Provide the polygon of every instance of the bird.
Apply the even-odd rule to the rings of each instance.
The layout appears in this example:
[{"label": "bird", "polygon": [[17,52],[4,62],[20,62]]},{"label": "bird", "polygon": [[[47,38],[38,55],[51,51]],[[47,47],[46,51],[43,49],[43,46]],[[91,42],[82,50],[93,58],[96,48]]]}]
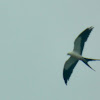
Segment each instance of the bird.
[{"label": "bird", "polygon": [[95,71],[88,63],[90,61],[100,61],[100,59],[94,59],[83,57],[82,54],[84,47],[85,43],[87,40],[90,34],[94,27],[92,26],[85,29],[85,30],[81,32],[75,40],[74,43],[74,48],[72,52],[71,52],[68,53],[66,54],[70,56],[68,60],[65,62],[63,70],[63,78],[66,85],[67,85],[68,82],[70,78],[73,71],[73,70],[78,62],[79,60],[86,64],[88,67]]}]

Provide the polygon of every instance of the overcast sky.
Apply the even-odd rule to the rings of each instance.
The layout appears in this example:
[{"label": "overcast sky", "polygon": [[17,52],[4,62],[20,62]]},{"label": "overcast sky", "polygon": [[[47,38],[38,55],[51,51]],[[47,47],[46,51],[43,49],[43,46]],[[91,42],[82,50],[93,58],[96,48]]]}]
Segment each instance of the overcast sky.
[{"label": "overcast sky", "polygon": [[73,44],[74,40],[79,34],[81,32],[87,27],[94,26],[94,28],[90,35],[86,44],[83,52],[83,56],[93,58],[100,58],[100,0],[1,0],[0,3],[0,100],[100,100],[100,62],[92,62],[88,63],[97,71],[95,72],[89,68],[83,63],[79,61],[74,70],[73,74],[72,74],[67,86],[65,84],[62,76],[63,72],[64,63],[69,57],[67,54],[68,52],[73,50]]}]

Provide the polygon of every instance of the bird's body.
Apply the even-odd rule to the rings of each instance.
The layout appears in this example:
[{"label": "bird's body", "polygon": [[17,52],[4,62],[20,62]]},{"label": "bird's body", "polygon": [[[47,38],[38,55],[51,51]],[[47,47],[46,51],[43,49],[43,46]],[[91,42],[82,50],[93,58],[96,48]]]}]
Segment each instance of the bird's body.
[{"label": "bird's body", "polygon": [[79,60],[84,60],[84,59],[81,55],[76,52],[72,51],[74,52],[70,52],[67,54]]},{"label": "bird's body", "polygon": [[93,70],[94,70],[88,63],[88,61],[91,61],[100,60],[100,59],[96,59],[86,58],[82,56],[82,52],[84,47],[84,45],[87,40],[87,39],[89,36],[93,28],[94,27],[90,27],[86,29],[80,34],[79,35],[75,40],[74,43],[74,47],[73,51],[68,53],[68,55],[72,56],[65,62],[65,63],[63,71],[63,77],[66,84],[67,84],[67,82],[69,79],[72,73],[74,68],[79,60],[80,60],[86,64],[87,66]]}]

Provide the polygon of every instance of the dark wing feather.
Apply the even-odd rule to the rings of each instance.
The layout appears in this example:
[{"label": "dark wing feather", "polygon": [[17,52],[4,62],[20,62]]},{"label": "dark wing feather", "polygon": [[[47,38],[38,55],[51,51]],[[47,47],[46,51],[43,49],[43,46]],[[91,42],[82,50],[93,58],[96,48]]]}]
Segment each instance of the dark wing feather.
[{"label": "dark wing feather", "polygon": [[78,61],[76,58],[70,57],[65,63],[63,71],[63,77],[66,85],[67,85],[67,81],[68,81],[71,75],[74,68]]},{"label": "dark wing feather", "polygon": [[92,26],[86,29],[81,33],[79,35],[75,40],[74,43],[74,50],[72,51],[78,52],[76,53],[82,54],[82,53],[84,46],[84,45],[88,38],[93,28]]}]

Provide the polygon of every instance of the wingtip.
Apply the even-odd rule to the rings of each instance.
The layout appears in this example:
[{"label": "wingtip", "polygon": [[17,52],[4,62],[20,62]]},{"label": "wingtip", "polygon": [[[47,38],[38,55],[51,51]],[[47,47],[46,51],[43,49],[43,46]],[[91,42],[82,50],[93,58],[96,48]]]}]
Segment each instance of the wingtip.
[{"label": "wingtip", "polygon": [[65,82],[65,85],[67,85],[67,82]]},{"label": "wingtip", "polygon": [[64,82],[66,86],[67,85],[67,81],[69,81],[64,78]]},{"label": "wingtip", "polygon": [[92,26],[88,28],[90,29],[88,30],[91,30],[95,27]]}]

